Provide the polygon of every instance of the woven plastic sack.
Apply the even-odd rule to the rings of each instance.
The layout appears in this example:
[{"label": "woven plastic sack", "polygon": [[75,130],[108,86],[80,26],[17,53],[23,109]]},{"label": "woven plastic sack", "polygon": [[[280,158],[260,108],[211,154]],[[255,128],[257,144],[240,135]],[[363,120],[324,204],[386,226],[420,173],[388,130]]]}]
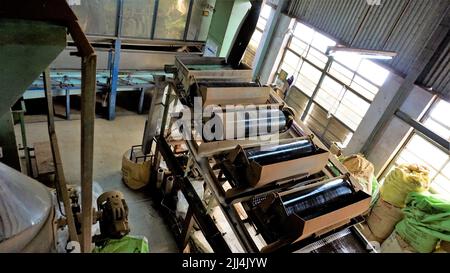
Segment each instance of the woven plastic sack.
[{"label": "woven plastic sack", "polygon": [[369,182],[372,182],[374,175],[374,167],[372,163],[366,159],[361,155],[357,154],[359,155],[354,155],[347,157],[342,161],[344,166],[348,169],[348,171],[352,174],[357,178],[364,181],[365,185],[366,183],[366,188],[370,194],[372,188]]},{"label": "woven plastic sack", "polygon": [[128,235],[120,239],[109,239],[105,245],[101,247],[95,247],[93,251],[95,253],[149,253],[149,249],[148,242],[146,237],[132,236]]},{"label": "woven plastic sack", "polygon": [[125,184],[133,190],[137,190],[142,188],[149,183],[151,164],[151,160],[140,162],[135,162],[130,160],[130,156],[131,150],[129,150],[122,156],[122,170],[123,180]]},{"label": "woven plastic sack", "polygon": [[413,224],[406,220],[403,220],[396,225],[396,231],[402,239],[403,239],[416,250],[421,253],[430,253],[434,251],[439,240],[435,236],[431,235],[425,230]]},{"label": "woven plastic sack", "polygon": [[385,201],[397,207],[403,208],[405,205],[406,196],[412,192],[421,192],[426,191],[429,187],[430,182],[428,169],[419,165],[413,164],[404,164],[397,167],[388,174],[380,190],[381,198]]},{"label": "woven plastic sack", "polygon": [[381,245],[381,252],[384,253],[416,253],[417,251],[411,246],[406,242],[394,231]]},{"label": "woven plastic sack", "polygon": [[371,195],[372,191],[372,183],[374,175],[374,168],[373,164],[363,157],[364,156],[357,154],[359,155],[352,155],[341,160],[343,164],[351,174],[357,178],[364,189],[364,191]]},{"label": "woven plastic sack", "polygon": [[377,203],[376,203],[367,219],[367,223],[370,229],[374,235],[384,241],[394,230],[397,223],[402,220],[403,216],[402,210],[386,202],[381,199],[378,199]]},{"label": "woven plastic sack", "polygon": [[439,240],[450,241],[450,201],[444,199],[439,196],[428,193],[410,193],[408,196],[406,201],[407,205],[403,212],[406,218],[397,224],[395,229],[400,236],[419,252],[426,253],[433,252]]}]

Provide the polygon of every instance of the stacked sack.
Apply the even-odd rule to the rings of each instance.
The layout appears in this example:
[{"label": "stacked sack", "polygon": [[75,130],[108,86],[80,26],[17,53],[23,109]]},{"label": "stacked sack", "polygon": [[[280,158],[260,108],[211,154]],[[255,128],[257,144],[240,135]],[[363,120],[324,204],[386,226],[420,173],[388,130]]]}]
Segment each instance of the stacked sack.
[{"label": "stacked sack", "polygon": [[402,208],[405,207],[405,201],[408,194],[412,192],[422,192],[427,190],[430,182],[427,169],[418,165],[404,164],[397,167],[387,175],[384,183],[380,189],[380,197],[372,209],[367,219],[367,223],[362,225],[361,230],[369,241],[376,241],[381,243],[387,239],[394,230],[396,224],[403,219],[403,215]]},{"label": "stacked sack", "polygon": [[385,180],[383,185],[380,190],[381,198],[385,201],[397,207],[401,208],[405,207],[406,198],[409,193],[414,192],[423,192],[428,190],[430,181],[429,177],[429,173],[428,169],[422,166],[415,164],[402,164],[389,173]]},{"label": "stacked sack", "polygon": [[363,188],[365,192],[371,195],[373,191],[374,169],[373,164],[362,156],[363,155],[352,155],[342,159],[343,164],[352,175],[356,177]]},{"label": "stacked sack", "polygon": [[413,192],[408,195],[406,201],[406,207],[402,210],[405,216],[403,220],[398,223],[395,228],[395,232],[406,242],[418,252],[423,253],[429,253],[435,251],[437,245],[440,240],[442,240],[441,245],[445,247],[446,242],[450,241],[450,201],[446,200],[439,196],[428,193],[417,193]]}]

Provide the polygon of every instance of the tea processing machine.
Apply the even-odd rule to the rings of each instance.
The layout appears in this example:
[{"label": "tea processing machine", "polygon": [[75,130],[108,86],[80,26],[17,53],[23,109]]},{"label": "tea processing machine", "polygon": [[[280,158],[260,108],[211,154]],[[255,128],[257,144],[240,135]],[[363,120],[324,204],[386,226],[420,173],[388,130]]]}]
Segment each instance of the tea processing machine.
[{"label": "tea processing machine", "polygon": [[253,80],[252,69],[240,61],[257,22],[261,1],[252,1],[252,5],[235,37],[235,42],[227,58],[191,56],[180,56],[175,58],[175,65],[167,65],[165,71],[174,77],[161,78],[159,89],[154,95],[143,138],[144,153],[153,153],[153,158],[150,184],[166,219],[176,238],[180,251],[228,253],[233,252],[263,253],[280,252],[368,252],[375,251],[361,233],[352,226],[364,220],[361,215],[369,208],[371,198],[338,160],[298,117],[295,111],[287,105],[270,86],[265,86]]},{"label": "tea processing machine", "polygon": [[[205,57],[178,57],[175,66],[166,67],[174,75],[161,90],[164,106],[159,113],[149,113],[149,118],[161,120],[161,128],[150,137],[144,137],[143,144],[148,143],[155,155],[153,165],[154,175],[163,168],[171,179],[169,192],[155,177],[152,184],[160,199],[168,222],[173,229],[181,251],[186,248],[197,249],[194,245],[199,244],[198,230],[213,252],[320,252],[326,249],[336,252],[370,252],[375,250],[353,225],[363,221],[362,215],[368,210],[371,198],[322,143],[271,88],[252,81],[249,67],[242,65],[232,68],[225,59]],[[181,197],[187,202],[188,208],[184,217],[175,214]],[[193,185],[199,181],[204,183],[202,194]],[[214,138],[204,137],[208,133],[213,133]]]}]

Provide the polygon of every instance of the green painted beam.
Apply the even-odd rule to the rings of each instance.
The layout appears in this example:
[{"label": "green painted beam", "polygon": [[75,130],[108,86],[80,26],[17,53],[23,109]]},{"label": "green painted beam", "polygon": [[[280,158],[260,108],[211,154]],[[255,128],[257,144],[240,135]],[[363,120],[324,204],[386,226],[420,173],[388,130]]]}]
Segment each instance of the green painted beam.
[{"label": "green painted beam", "polygon": [[13,122],[13,117],[11,112],[7,112],[0,117],[0,143],[1,153],[0,162],[4,163],[10,167],[15,169],[20,172],[21,170],[20,162],[16,140]]}]

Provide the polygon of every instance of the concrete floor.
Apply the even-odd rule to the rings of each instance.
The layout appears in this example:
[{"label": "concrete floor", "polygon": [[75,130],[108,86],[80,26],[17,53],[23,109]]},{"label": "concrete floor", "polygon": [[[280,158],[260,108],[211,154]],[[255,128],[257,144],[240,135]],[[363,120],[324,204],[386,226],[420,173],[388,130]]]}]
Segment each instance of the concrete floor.
[{"label": "concrete floor", "polygon": [[[103,191],[118,190],[124,193],[129,209],[129,218],[131,230],[131,234],[146,236],[149,243],[150,251],[155,253],[166,252],[178,252],[173,236],[161,218],[152,206],[152,201],[146,192],[131,190],[122,183],[121,168],[121,162],[123,154],[134,145],[140,144],[142,138],[145,121],[145,115],[135,115],[119,116],[113,121],[109,121],[99,118],[95,120],[94,176],[94,180],[102,187]],[[80,185],[80,120],[61,120],[55,122],[56,129],[67,183]],[[34,142],[48,141],[47,122],[37,122],[26,124],[28,146],[32,146]],[[17,144],[21,143],[20,128],[16,126]]]}]

